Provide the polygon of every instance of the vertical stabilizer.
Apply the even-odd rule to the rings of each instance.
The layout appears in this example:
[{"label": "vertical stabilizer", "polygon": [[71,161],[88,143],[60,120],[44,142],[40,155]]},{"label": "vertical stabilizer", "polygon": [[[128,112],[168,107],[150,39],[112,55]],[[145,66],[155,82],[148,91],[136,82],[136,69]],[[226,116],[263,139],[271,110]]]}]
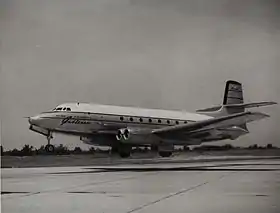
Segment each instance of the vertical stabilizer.
[{"label": "vertical stabilizer", "polygon": [[[240,104],[243,104],[244,102],[243,91],[242,84],[236,81],[230,80],[229,79],[226,83],[225,90],[224,94],[223,105]],[[243,112],[245,111],[245,108],[243,107],[235,108],[231,108],[223,107],[227,114],[231,114]],[[242,129],[247,130],[247,126],[246,123],[239,125]]]},{"label": "vertical stabilizer", "polygon": [[236,81],[230,80],[226,82],[225,90],[224,94],[223,105],[238,104],[243,104],[244,102],[243,97],[243,93],[242,84]]},{"label": "vertical stabilizer", "polygon": [[243,91],[242,84],[236,81],[230,80],[229,79],[226,83],[224,93],[222,105],[197,110],[198,113],[203,114],[204,114],[215,117],[219,116],[223,116],[229,114],[240,113],[245,111],[245,109],[250,108],[267,106],[277,104],[276,102],[270,101],[255,102],[249,103],[244,103]]},{"label": "vertical stabilizer", "polygon": [[[226,83],[225,87],[223,100],[222,105],[215,107],[199,110],[197,112],[215,117],[224,116],[230,114],[240,113],[245,111],[245,107],[241,106],[244,104],[242,84],[236,81],[232,80],[228,80]],[[239,125],[239,127],[240,127],[246,130],[247,130],[246,123]],[[242,105],[239,107],[227,107],[232,105],[236,105],[237,104]]]}]

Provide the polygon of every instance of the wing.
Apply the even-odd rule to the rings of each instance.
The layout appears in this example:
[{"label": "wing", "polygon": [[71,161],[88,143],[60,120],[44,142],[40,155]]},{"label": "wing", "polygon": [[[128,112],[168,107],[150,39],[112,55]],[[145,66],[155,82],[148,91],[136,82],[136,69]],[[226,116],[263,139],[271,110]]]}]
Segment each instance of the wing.
[{"label": "wing", "polygon": [[187,124],[177,125],[169,127],[165,127],[160,129],[156,129],[152,131],[152,133],[161,136],[169,134],[191,133],[199,131],[209,131],[214,129],[223,128],[239,125],[244,123],[248,123],[252,121],[259,120],[270,116],[259,112],[243,112],[241,113],[233,114],[225,116],[213,118],[201,121],[191,123]]}]

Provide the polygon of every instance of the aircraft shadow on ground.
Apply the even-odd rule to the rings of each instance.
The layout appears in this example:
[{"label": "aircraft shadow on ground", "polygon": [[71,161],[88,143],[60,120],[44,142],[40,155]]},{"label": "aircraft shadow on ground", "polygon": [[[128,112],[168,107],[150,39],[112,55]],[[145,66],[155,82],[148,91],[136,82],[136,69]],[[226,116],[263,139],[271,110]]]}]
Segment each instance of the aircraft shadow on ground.
[{"label": "aircraft shadow on ground", "polygon": [[203,171],[207,172],[222,171],[236,171],[257,172],[278,171],[280,171],[280,168],[231,168],[235,166],[241,167],[256,166],[280,166],[280,164],[275,163],[267,164],[259,164],[253,163],[255,164],[220,164],[208,166],[190,166],[172,167],[168,167],[164,168],[160,167],[110,167],[98,167],[84,168],[88,170],[88,171],[67,172],[49,173],[50,174],[69,174],[90,173],[94,173],[115,172],[145,172],[164,171]]}]

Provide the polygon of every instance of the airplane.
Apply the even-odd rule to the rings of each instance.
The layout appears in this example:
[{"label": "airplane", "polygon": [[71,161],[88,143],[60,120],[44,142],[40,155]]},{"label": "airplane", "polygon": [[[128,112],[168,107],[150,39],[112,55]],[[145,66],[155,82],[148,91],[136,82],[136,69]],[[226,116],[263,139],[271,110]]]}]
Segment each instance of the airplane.
[{"label": "airplane", "polygon": [[45,148],[47,152],[54,152],[54,147],[50,142],[53,137],[53,133],[58,133],[79,136],[81,141],[87,144],[102,146],[109,146],[116,150],[122,158],[126,158],[130,156],[133,147],[149,146],[157,148],[158,154],[162,157],[170,157],[174,151],[174,146],[179,145],[187,146],[192,145],[199,145],[203,143],[224,140],[228,139],[235,140],[241,136],[249,133],[247,123],[269,117],[269,115],[259,112],[253,112],[245,110],[248,108],[259,107],[278,104],[272,101],[266,102],[244,103],[242,83],[232,80],[227,80],[225,87],[223,101],[221,105],[198,110],[194,113],[176,110],[153,109],[124,106],[104,105],[93,103],[66,103],[59,105],[52,110],[41,113],[35,116],[29,117],[29,129],[47,137],[48,142]]}]

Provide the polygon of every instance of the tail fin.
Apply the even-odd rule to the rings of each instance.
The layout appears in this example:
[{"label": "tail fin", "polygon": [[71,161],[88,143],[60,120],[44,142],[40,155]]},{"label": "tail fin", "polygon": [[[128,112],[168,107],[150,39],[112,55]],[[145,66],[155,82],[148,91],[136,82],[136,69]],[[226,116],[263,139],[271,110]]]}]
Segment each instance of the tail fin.
[{"label": "tail fin", "polygon": [[243,94],[242,84],[236,81],[232,80],[228,80],[226,83],[224,93],[223,101],[222,105],[218,106],[214,106],[214,107],[197,110],[198,113],[208,114],[214,116],[218,116],[222,115],[229,114],[244,112],[245,108],[243,107],[228,109],[224,106],[234,105],[239,104],[237,105],[241,105],[244,103]]},{"label": "tail fin", "polygon": [[[226,83],[224,94],[222,110],[227,114],[231,114],[243,112],[245,111],[245,108],[244,107],[234,108],[228,108],[224,106],[226,106],[234,104],[243,104],[244,102],[243,91],[242,84],[239,82],[232,80],[228,80]],[[246,123],[242,124],[238,126],[243,129],[248,131]]]},{"label": "tail fin", "polygon": [[[236,81],[230,80],[229,79],[226,83],[224,94],[223,103],[222,105],[204,109],[198,110],[196,111],[199,113],[209,115],[215,117],[224,116],[230,114],[239,113],[244,112],[246,108],[249,108],[258,107],[276,104],[276,102],[260,102],[250,103],[244,104],[243,93],[242,84]],[[248,131],[246,122],[242,124],[237,126],[244,130]]]},{"label": "tail fin", "polygon": [[243,90],[242,85],[241,83],[233,80],[228,80],[226,83],[222,105],[204,109],[197,110],[196,112],[212,116],[214,117],[229,114],[244,112],[246,108],[260,107],[265,106],[276,104],[278,103],[274,102],[262,102],[248,103],[244,104]]},{"label": "tail fin", "polygon": [[229,79],[226,83],[223,101],[223,109],[226,110],[226,114],[231,114],[243,112],[245,111],[245,108],[243,107],[235,108],[231,108],[225,107],[231,105],[238,104],[243,105],[244,101],[243,94],[242,84],[236,81],[230,80]]},{"label": "tail fin", "polygon": [[243,97],[243,93],[242,84],[236,81],[230,80],[226,82],[226,85],[224,94],[223,105],[238,104],[243,104],[244,102]]}]

